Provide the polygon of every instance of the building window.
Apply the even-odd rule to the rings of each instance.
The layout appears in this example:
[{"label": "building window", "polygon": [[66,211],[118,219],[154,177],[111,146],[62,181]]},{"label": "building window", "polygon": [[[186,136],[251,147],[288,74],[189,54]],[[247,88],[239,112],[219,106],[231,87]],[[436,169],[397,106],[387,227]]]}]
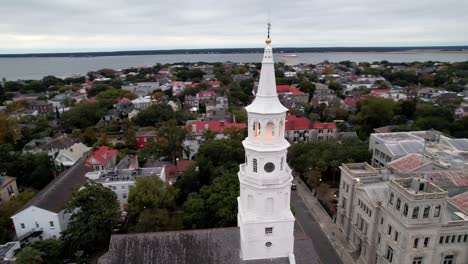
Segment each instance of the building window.
[{"label": "building window", "polygon": [[25,229],[25,225],[26,224],[22,223],[20,225],[22,229]]},{"label": "building window", "polygon": [[453,255],[446,255],[445,257],[444,255],[443,264],[455,264],[455,256]]},{"label": "building window", "polygon": [[426,247],[424,248],[428,247],[429,243],[429,237],[425,237],[423,244],[423,247]]},{"label": "building window", "polygon": [[257,172],[257,159],[253,159],[253,172]]},{"label": "building window", "polygon": [[450,236],[445,236],[445,242],[446,244],[449,243],[450,239]]},{"label": "building window", "polygon": [[457,243],[460,243],[462,240],[462,235],[459,235],[457,241]]},{"label": "building window", "polygon": [[423,257],[417,257],[413,258],[412,264],[422,264],[423,262]]},{"label": "building window", "polygon": [[394,241],[396,241],[397,243],[398,239],[399,233],[396,231],[395,230]]},{"label": "building window", "polygon": [[127,199],[127,193],[123,193],[122,195],[123,199]]},{"label": "building window", "polygon": [[398,198],[397,201],[396,205],[396,209],[399,211],[400,210],[401,202],[400,198]]},{"label": "building window", "polygon": [[54,222],[53,221],[49,221],[50,227],[53,228],[54,226]]},{"label": "building window", "polygon": [[412,219],[417,219],[419,216],[419,207],[417,206],[413,208],[412,217]]},{"label": "building window", "polygon": [[121,187],[122,190],[126,189],[126,186],[124,185],[122,186]]},{"label": "building window", "polygon": [[427,218],[429,217],[430,207],[431,206],[426,206],[424,209],[423,214],[423,218]]},{"label": "building window", "polygon": [[384,220],[382,216],[380,219],[380,224],[383,224],[384,222]]},{"label": "building window", "polygon": [[403,215],[406,217],[408,214],[408,206],[405,202],[403,209]]},{"label": "building window", "polygon": [[280,121],[279,126],[279,136],[282,136],[283,132],[283,121]]},{"label": "building window", "polygon": [[468,235],[465,234],[463,238],[463,242],[466,243],[468,239]]},{"label": "building window", "polygon": [[392,226],[390,225],[388,225],[388,233],[387,231],[388,235],[391,235],[392,231]]},{"label": "building window", "polygon": [[439,217],[440,215],[441,207],[442,206],[438,205],[435,207],[434,213],[434,217]]},{"label": "building window", "polygon": [[395,194],[391,193],[389,202],[392,206],[393,204],[394,195]]},{"label": "building window", "polygon": [[281,157],[280,166],[280,170],[283,170],[284,158],[285,157]]},{"label": "building window", "polygon": [[265,234],[272,234],[273,232],[273,227],[266,227],[265,230]]},{"label": "building window", "polygon": [[439,240],[439,244],[443,244],[444,236],[441,236]]},{"label": "building window", "polygon": [[452,235],[451,243],[455,243],[455,240],[456,236],[454,235]]},{"label": "building window", "polygon": [[388,261],[388,262],[392,263],[393,259],[393,249],[389,246],[387,246],[387,252],[385,256],[385,257]]},{"label": "building window", "polygon": [[418,248],[419,240],[419,238],[415,238],[413,241],[413,248]]},{"label": "building window", "polygon": [[116,186],[112,186],[112,190],[117,190],[117,187]]}]

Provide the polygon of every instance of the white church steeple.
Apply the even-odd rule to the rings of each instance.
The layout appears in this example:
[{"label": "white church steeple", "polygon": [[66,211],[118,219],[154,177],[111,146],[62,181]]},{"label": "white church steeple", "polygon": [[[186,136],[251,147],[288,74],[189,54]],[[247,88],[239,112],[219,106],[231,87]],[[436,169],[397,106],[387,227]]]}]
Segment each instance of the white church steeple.
[{"label": "white church steeple", "polygon": [[290,210],[290,189],[292,178],[290,169],[286,162],[287,149],[289,144],[284,137],[286,113],[288,109],[280,103],[276,90],[276,86],[273,55],[270,36],[270,25],[268,22],[268,34],[262,62],[259,85],[255,100],[246,108],[248,116],[248,137],[243,141],[246,157],[245,163],[240,165],[240,170],[238,174],[240,183],[240,197],[238,197],[238,224],[240,228],[241,242],[241,258],[245,260],[287,257],[293,254],[294,244],[294,223],[295,219]]}]

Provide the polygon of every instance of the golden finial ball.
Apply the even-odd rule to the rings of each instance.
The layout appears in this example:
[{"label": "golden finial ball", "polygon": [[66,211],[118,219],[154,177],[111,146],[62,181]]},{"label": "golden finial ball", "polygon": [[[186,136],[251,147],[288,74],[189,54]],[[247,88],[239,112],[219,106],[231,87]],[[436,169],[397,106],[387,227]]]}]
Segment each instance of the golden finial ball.
[{"label": "golden finial ball", "polygon": [[270,44],[271,43],[271,39],[269,38],[267,38],[265,42],[267,43],[265,44]]}]

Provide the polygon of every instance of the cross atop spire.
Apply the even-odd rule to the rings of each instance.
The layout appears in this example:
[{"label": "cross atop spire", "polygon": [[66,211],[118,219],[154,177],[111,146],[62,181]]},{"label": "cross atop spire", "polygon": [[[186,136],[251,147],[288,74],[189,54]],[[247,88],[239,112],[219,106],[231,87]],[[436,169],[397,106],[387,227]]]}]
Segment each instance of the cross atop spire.
[{"label": "cross atop spire", "polygon": [[270,44],[271,42],[270,35],[271,25],[270,20],[269,18],[267,25],[267,35],[266,44]]}]

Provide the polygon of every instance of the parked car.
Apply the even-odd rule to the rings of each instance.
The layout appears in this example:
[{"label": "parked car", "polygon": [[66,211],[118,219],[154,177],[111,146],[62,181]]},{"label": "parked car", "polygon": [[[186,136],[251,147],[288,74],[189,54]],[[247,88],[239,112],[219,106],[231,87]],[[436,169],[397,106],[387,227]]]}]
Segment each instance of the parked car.
[{"label": "parked car", "polygon": [[293,183],[292,182],[291,189],[292,190],[296,190],[297,189],[297,185]]}]

